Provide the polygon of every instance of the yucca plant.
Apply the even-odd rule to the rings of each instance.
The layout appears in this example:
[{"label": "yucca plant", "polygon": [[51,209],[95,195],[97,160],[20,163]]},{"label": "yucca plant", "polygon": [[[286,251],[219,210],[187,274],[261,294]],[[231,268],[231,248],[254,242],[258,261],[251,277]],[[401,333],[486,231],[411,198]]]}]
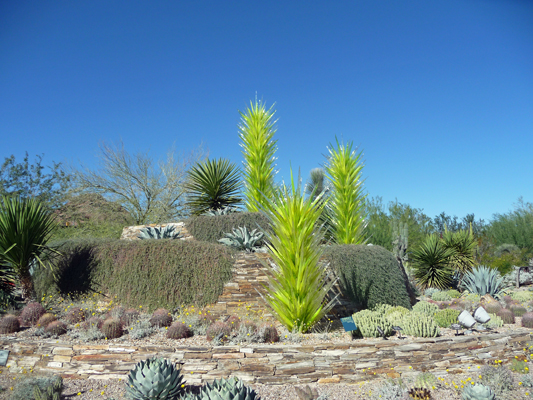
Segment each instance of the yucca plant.
[{"label": "yucca plant", "polygon": [[270,220],[271,230],[266,233],[267,239],[267,247],[273,260],[274,266],[265,265],[269,272],[268,277],[269,285],[265,287],[267,292],[265,299],[280,322],[290,331],[305,332],[323,317],[333,306],[335,298],[326,304],[325,298],[334,283],[333,279],[329,280],[324,266],[319,263],[322,252],[320,245],[323,235],[322,231],[316,226],[324,205],[319,196],[315,199],[304,197],[299,182],[296,188],[291,170],[291,187],[283,185],[264,209]]},{"label": "yucca plant", "polygon": [[475,251],[477,244],[471,228],[468,230],[461,230],[454,232],[450,232],[446,228],[442,238],[445,247],[452,249],[454,253],[451,257],[450,262],[451,266],[457,271],[464,274],[472,270],[475,262]]},{"label": "yucca plant", "polygon": [[447,248],[437,234],[427,236],[424,242],[412,252],[411,261],[414,271],[414,276],[420,286],[424,289],[431,287],[439,289],[448,289],[452,283],[453,269],[451,262],[451,258],[455,253],[454,249]]},{"label": "yucca plant", "polygon": [[240,204],[242,200],[238,195],[241,189],[240,172],[235,164],[226,159],[221,158],[216,160],[208,160],[196,163],[188,172],[188,181],[185,186],[188,193],[188,197],[187,204],[193,215],[200,215],[212,210],[220,210],[230,206],[235,206]]},{"label": "yucca plant", "polygon": [[23,297],[28,300],[34,294],[32,277],[29,270],[37,263],[43,267],[47,267],[41,258],[44,253],[57,252],[46,245],[56,225],[53,215],[36,199],[3,196],[0,202],[0,263],[13,269],[21,284]]},{"label": "yucca plant", "polygon": [[272,107],[267,111],[263,103],[256,100],[254,105],[252,102],[246,112],[241,114],[241,123],[238,128],[240,138],[242,141],[241,147],[244,158],[244,187],[245,205],[248,211],[253,212],[259,211],[261,207],[266,206],[268,202],[273,196],[275,191],[274,176],[275,176],[274,163],[275,159],[274,155],[277,149],[276,142],[273,138],[276,130],[274,126],[275,122],[273,119],[275,111],[272,111]]},{"label": "yucca plant", "polygon": [[360,244],[364,242],[365,218],[365,200],[366,196],[363,192],[362,167],[361,158],[362,154],[353,150],[351,141],[346,145],[342,144],[336,139],[336,148],[330,144],[328,160],[326,166],[327,176],[330,182],[331,191],[327,202],[328,214],[331,219],[331,225],[333,240],[338,244]]}]

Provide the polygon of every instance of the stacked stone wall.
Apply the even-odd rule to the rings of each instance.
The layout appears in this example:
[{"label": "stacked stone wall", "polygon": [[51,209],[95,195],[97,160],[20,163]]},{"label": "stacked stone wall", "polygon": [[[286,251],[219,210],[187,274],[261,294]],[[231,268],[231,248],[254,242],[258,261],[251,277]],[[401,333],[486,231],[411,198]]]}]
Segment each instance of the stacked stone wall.
[{"label": "stacked stone wall", "polygon": [[152,357],[163,357],[181,366],[188,384],[199,384],[223,377],[235,376],[249,383],[277,384],[314,382],[323,383],[355,383],[385,376],[394,377],[404,376],[422,371],[429,371],[438,376],[461,373],[493,360],[502,360],[504,364],[523,353],[523,348],[533,340],[530,330],[520,328],[513,332],[411,340],[407,342],[387,340],[355,340],[344,343],[327,343],[316,345],[275,344],[203,347],[177,346],[173,347],[149,346],[92,345],[88,344],[74,345],[51,340],[35,342],[7,337],[0,339],[0,348],[10,351],[7,366],[13,370],[30,369],[39,372],[60,374],[67,378],[106,379],[124,379],[137,362]]}]

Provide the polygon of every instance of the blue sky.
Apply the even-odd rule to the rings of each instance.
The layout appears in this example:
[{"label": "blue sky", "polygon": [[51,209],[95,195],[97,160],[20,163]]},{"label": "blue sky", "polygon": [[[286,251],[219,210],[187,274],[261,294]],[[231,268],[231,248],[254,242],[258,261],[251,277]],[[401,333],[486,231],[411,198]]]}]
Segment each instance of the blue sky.
[{"label": "blue sky", "polygon": [[369,196],[382,196],[385,203],[394,199],[421,209],[431,217],[443,212],[461,217],[470,212],[483,219],[511,210],[520,195],[533,202],[533,2],[516,0],[380,1],[271,1],[262,3],[245,1],[56,1],[34,2],[3,0],[0,9],[0,161],[13,153],[20,162],[27,150],[32,160],[36,154],[44,154],[44,163],[65,161],[96,168],[99,141],[116,142],[122,138],[128,152],[148,151],[156,159],[163,158],[173,143],[178,151],[189,152],[202,142],[209,148],[211,157],[225,157],[241,165],[242,158],[238,135],[239,111],[243,111],[256,96],[277,110],[278,179],[288,179],[290,166],[304,175],[325,161],[328,146],[337,136],[363,149],[365,187]]}]

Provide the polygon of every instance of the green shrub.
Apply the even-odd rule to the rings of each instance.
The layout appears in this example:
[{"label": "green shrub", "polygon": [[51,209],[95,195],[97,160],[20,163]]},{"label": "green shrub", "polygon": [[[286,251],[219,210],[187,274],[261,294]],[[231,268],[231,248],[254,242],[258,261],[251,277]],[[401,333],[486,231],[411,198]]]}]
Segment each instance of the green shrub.
[{"label": "green shrub", "polygon": [[407,288],[408,283],[404,279],[397,261],[392,253],[380,246],[352,245],[333,245],[325,248],[324,255],[340,278],[341,286],[349,298],[357,304],[359,308],[373,308],[380,304],[389,304],[393,306],[400,306],[411,309]]},{"label": "green shrub", "polygon": [[517,292],[512,292],[510,295],[512,299],[518,301],[522,303],[527,302],[533,299],[533,293],[529,291],[515,291]]},{"label": "green shrub", "polygon": [[35,288],[39,288],[40,295],[57,292],[63,295],[76,292],[85,293],[101,292],[108,295],[116,296],[116,302],[128,307],[138,308],[142,305],[144,309],[150,311],[160,307],[174,309],[184,304],[204,305],[216,302],[223,289],[224,284],[230,280],[232,275],[233,251],[222,245],[196,241],[167,240],[123,241],[91,241],[65,242],[59,249],[64,255],[55,259],[57,280],[49,270],[38,271]]},{"label": "green shrub", "polygon": [[434,293],[433,293],[431,297],[432,300],[437,301],[449,301],[453,298],[445,291],[438,291]]},{"label": "green shrub", "polygon": [[453,289],[451,289],[446,292],[451,298],[456,299],[461,297],[461,293],[457,290]]},{"label": "green shrub", "polygon": [[239,227],[245,227],[250,231],[254,229],[258,229],[265,233],[270,231],[268,218],[261,213],[257,212],[239,212],[225,215],[209,216],[198,216],[190,218],[185,222],[187,230],[196,240],[214,243],[218,243],[218,240],[225,237],[224,233],[231,232]]},{"label": "green shrub", "polygon": [[435,321],[440,327],[447,328],[453,323],[457,323],[457,317],[459,316],[460,312],[459,310],[451,309],[447,309],[443,310],[439,310],[434,316]]}]

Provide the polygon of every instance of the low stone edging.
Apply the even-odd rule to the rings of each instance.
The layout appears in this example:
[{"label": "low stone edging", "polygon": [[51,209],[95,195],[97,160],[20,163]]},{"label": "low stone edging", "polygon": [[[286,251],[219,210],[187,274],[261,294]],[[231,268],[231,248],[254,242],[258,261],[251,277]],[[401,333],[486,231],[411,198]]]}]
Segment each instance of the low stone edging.
[{"label": "low stone edging", "polygon": [[533,335],[529,329],[522,329],[506,333],[491,333],[453,337],[423,338],[411,340],[406,343],[394,340],[356,340],[344,343],[327,343],[315,345],[257,344],[230,346],[200,347],[178,346],[174,347],[152,346],[91,345],[87,344],[77,345],[51,340],[31,342],[11,337],[0,338],[0,349],[10,350],[7,366],[12,369],[32,369],[36,372],[60,374],[65,378],[90,379],[125,379],[132,368],[141,360],[152,357],[163,357],[181,365],[182,371],[188,384],[199,384],[223,377],[235,376],[248,383],[269,384],[306,383],[354,383],[388,375],[395,378],[428,370],[438,376],[467,372],[469,368],[484,364],[489,360],[502,360],[506,362],[517,356],[524,355],[523,349],[527,343],[533,342]]}]

